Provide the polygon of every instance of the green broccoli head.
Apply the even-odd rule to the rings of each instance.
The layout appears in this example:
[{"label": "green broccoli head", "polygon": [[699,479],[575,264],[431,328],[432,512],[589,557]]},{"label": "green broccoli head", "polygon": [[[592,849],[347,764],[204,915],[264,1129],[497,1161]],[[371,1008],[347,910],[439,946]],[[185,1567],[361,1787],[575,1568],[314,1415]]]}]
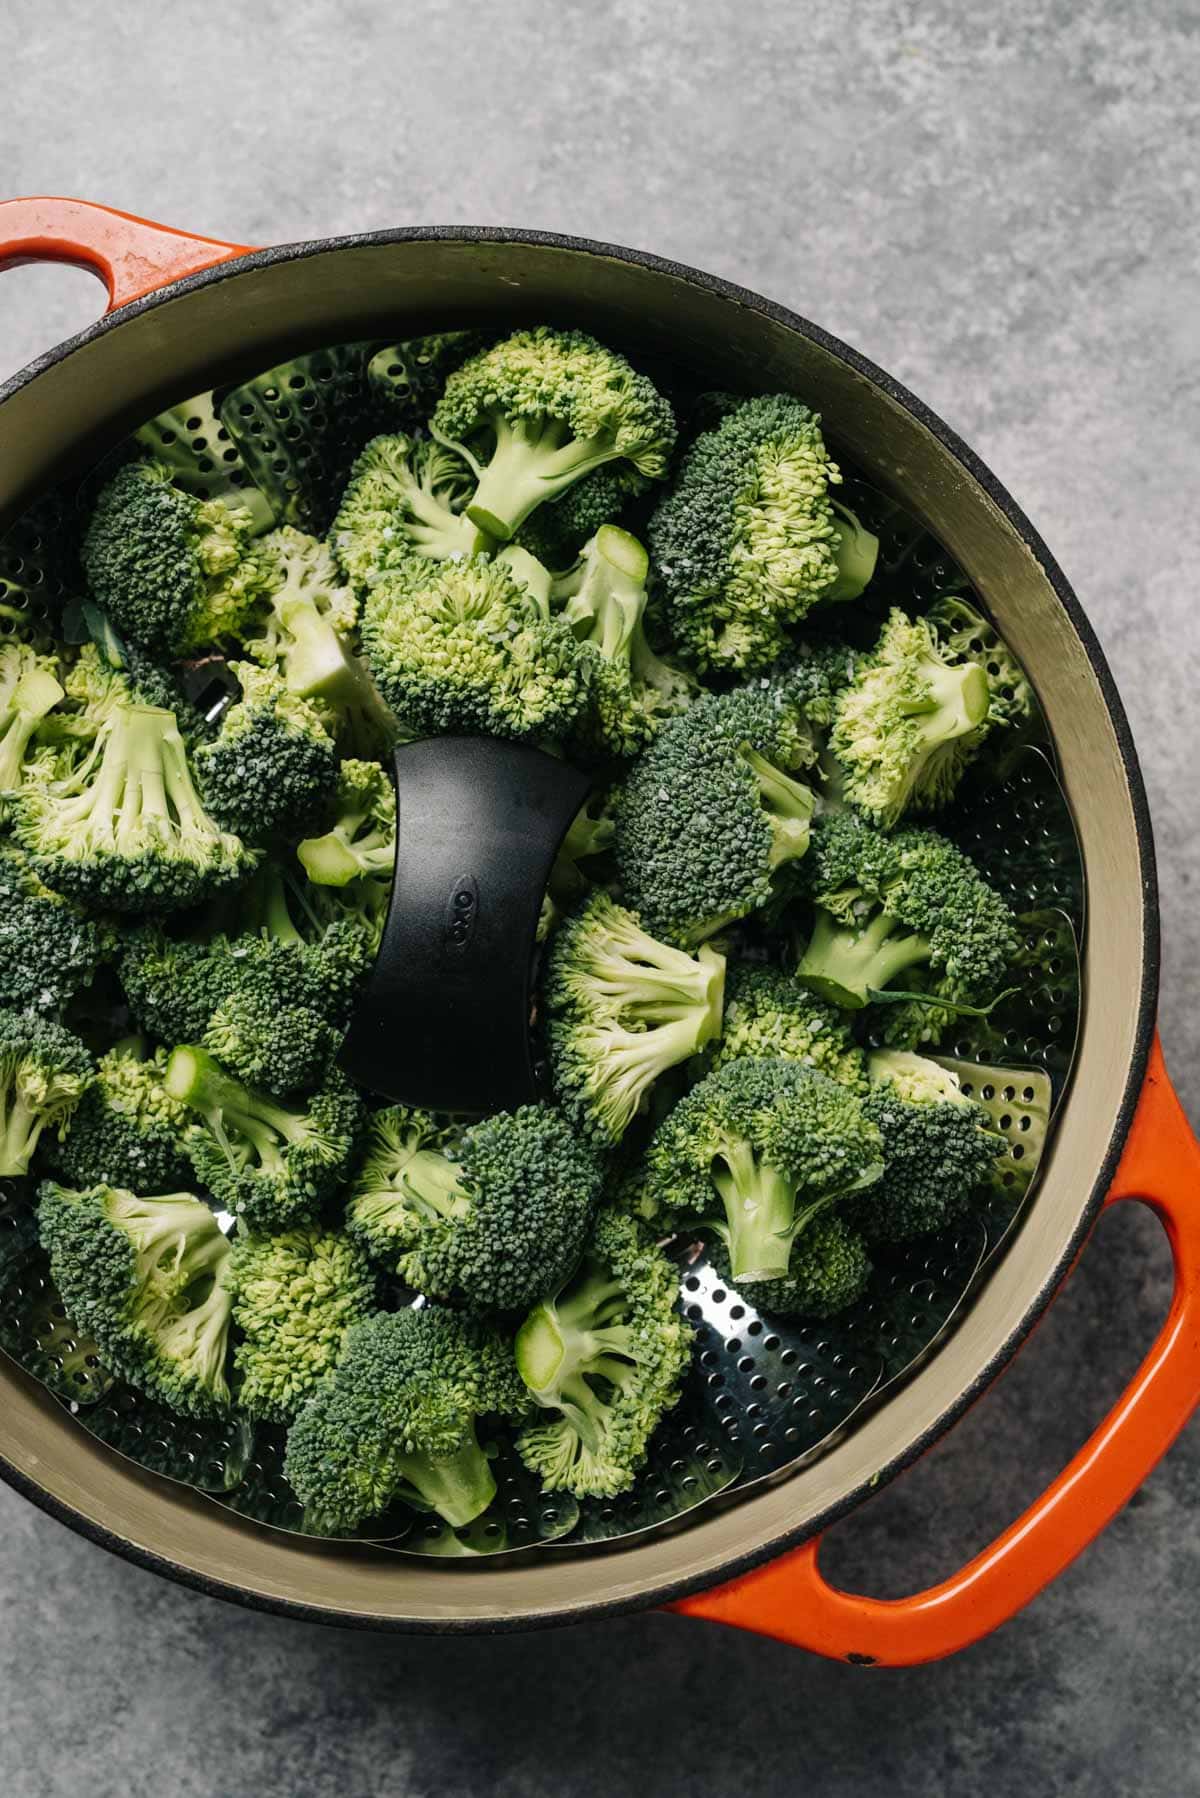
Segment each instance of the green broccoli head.
[{"label": "green broccoli head", "polygon": [[240,661],[230,665],[241,686],[241,699],[225,713],[216,739],[201,745],[194,757],[197,778],[206,805],[223,827],[250,843],[261,844],[278,835],[296,831],[314,818],[331,799],[339,776],[335,744],[314,707],[290,691],[278,670]]},{"label": "green broccoli head", "polygon": [[27,857],[10,844],[0,844],[0,1004],[24,1011],[58,1012],[76,992],[88,984],[112,948],[112,935],[102,924],[86,915],[70,901],[44,885]]},{"label": "green broccoli head", "polygon": [[473,523],[463,510],[475,483],[469,464],[450,447],[430,439],[419,441],[401,433],[373,438],[355,463],[328,540],[346,577],[358,591],[369,591],[387,557],[405,549],[435,560],[474,556],[488,550],[492,540]]},{"label": "green broccoli head", "polygon": [[254,866],[254,855],[236,834],[222,829],[206,810],[197,789],[187,751],[173,712],[121,702],[110,709],[87,756],[60,779],[21,796],[16,833],[42,878],[54,888],[95,907],[133,913],[169,910],[194,905],[208,894],[243,877]]},{"label": "green broccoli head", "polygon": [[733,1280],[729,1250],[721,1236],[713,1236],[708,1255],[719,1278],[728,1284],[736,1284],[737,1293],[751,1306],[769,1315],[798,1316],[820,1321],[836,1315],[858,1301],[864,1294],[873,1268],[862,1233],[836,1210],[817,1215],[793,1243],[786,1274],[770,1281]]},{"label": "green broccoli head", "polygon": [[350,1328],[335,1373],[306,1401],[289,1433],[284,1473],[304,1506],[309,1527],[334,1532],[352,1530],[399,1498],[423,1511],[434,1511],[455,1527],[465,1526],[487,1509],[496,1494],[495,1481],[476,1434],[477,1418],[495,1412],[520,1414],[527,1406],[509,1347],[484,1327],[454,1312],[427,1304],[421,1308],[378,1314]]},{"label": "green broccoli head", "polygon": [[623,357],[582,332],[539,328],[519,331],[470,360],[450,376],[430,424],[433,437],[465,446],[480,480],[466,513],[480,528],[502,542],[511,538],[537,506],[562,495],[571,485],[604,464],[630,465],[634,474],[655,479],[664,476],[675,441],[675,422],[668,402]]},{"label": "green broccoli head", "polygon": [[873,573],[877,543],[844,508],[838,508],[828,490],[842,479],[824,444],[818,417],[789,395],[765,395],[744,402],[694,442],[682,460],[673,492],[660,504],[650,524],[651,549],[665,588],[670,627],[677,646],[701,670],[758,671],[777,661],[789,646],[789,631],[818,603],[860,594]]},{"label": "green broccoli head", "polygon": [[977,660],[951,661],[942,652],[933,628],[923,619],[911,620],[899,608],[892,608],[872,654],[862,661],[853,679],[838,696],[829,745],[844,771],[844,795],[876,822],[889,827],[908,811],[935,811],[949,802],[990,727],[988,675]]},{"label": "green broccoli head", "polygon": [[579,1131],[601,1143],[617,1143],[647,1098],[654,1081],[669,1069],[685,1061],[721,1033],[725,959],[706,945],[694,956],[653,939],[642,927],[637,916],[597,890],[558,929],[548,954],[543,991],[552,1074],[559,1102]]},{"label": "green broccoli head", "polygon": [[72,1322],[95,1340],[105,1365],[151,1397],[188,1416],[217,1416],[229,1408],[229,1391],[225,1373],[231,1306],[226,1280],[229,1247],[210,1208],[188,1191],[142,1198],[102,1183],[77,1192],[47,1180],[39,1191],[38,1227],[56,1285]]},{"label": "green broccoli head", "polygon": [[59,1023],[31,1014],[0,1009],[0,1177],[14,1177],[26,1174],[42,1133],[64,1132],[94,1075],[93,1060],[83,1043]]},{"label": "green broccoli head", "polygon": [[237,1337],[234,1351],[237,1403],[253,1417],[287,1423],[338,1361],[348,1328],[367,1319],[375,1308],[375,1279],[365,1255],[345,1234],[309,1224],[269,1236],[237,1235],[227,1267]]},{"label": "green broccoli head", "polygon": [[772,685],[704,695],[683,716],[668,722],[631,770],[617,799],[615,850],[623,893],[652,929],[678,942],[694,943],[766,904],[776,891],[778,872],[807,853],[814,803],[813,791],[793,774],[815,757],[811,737],[799,711]]},{"label": "green broccoli head", "polygon": [[726,978],[724,1024],[721,1037],[713,1049],[712,1068],[746,1057],[761,1059],[784,1058],[813,1068],[857,1092],[866,1090],[866,1058],[854,1042],[846,1015],[800,986],[795,977],[771,966],[743,963],[730,968]]},{"label": "green broccoli head", "polygon": [[192,1177],[183,1139],[192,1120],[187,1108],[169,1096],[163,1084],[167,1057],[165,1049],[149,1052],[138,1038],[119,1042],[99,1060],[94,1083],[87,1088],[62,1140],[45,1146],[46,1157],[67,1181],[78,1187],[101,1185],[141,1192],[163,1192],[181,1188]]},{"label": "green broccoli head", "polygon": [[242,506],[193,497],[174,484],[171,468],[153,459],[126,464],[101,491],[83,540],[82,559],[89,586],[121,632],[151,651],[181,657],[240,637],[264,598],[264,582],[259,562],[251,551],[252,519]]},{"label": "green broccoli head", "polygon": [[967,1212],[974,1190],[987,1181],[1006,1145],[1003,1137],[990,1131],[987,1111],[963,1095],[954,1076],[926,1058],[899,1051],[882,1051],[869,1057],[871,1088],[864,1107],[884,1139],[885,1171],[880,1183],[851,1207],[852,1221],[868,1240],[901,1241],[945,1228]]},{"label": "green broccoli head", "polygon": [[301,1104],[286,1105],[226,1073],[204,1049],[188,1046],[174,1049],[167,1063],[164,1086],[172,1098],[188,1106],[197,1118],[185,1141],[196,1174],[220,1202],[252,1231],[276,1232],[313,1216],[345,1179],[359,1146],[365,1112],[362,1099],[337,1067],[328,1068],[322,1086]]},{"label": "green broccoli head", "polygon": [[26,781],[35,734],[45,718],[66,696],[57,659],[16,638],[0,639],[0,817],[8,808],[9,797],[18,793]]},{"label": "green broccoli head", "polygon": [[458,1301],[477,1311],[504,1311],[526,1306],[555,1289],[568,1277],[578,1260],[602,1184],[602,1169],[595,1153],[578,1139],[562,1114],[549,1107],[525,1106],[466,1127],[397,1106],[373,1116],[366,1160],[354,1186],[346,1218],[351,1231],[413,1287],[431,1297]]},{"label": "green broccoli head", "polygon": [[394,782],[389,772],[374,762],[347,760],[339,769],[335,799],[336,817],[332,827],[320,836],[305,838],[296,850],[308,879],[318,886],[342,887],[362,877],[391,877],[396,855],[396,799]]},{"label": "green broccoli head", "polygon": [[414,731],[429,733],[480,732],[507,738],[559,739],[575,721],[589,698],[589,665],[566,622],[548,617],[528,589],[502,564],[481,558],[457,562],[429,563],[414,559],[374,588],[364,616],[362,648],[386,701]]},{"label": "green broccoli head", "polygon": [[578,1496],[613,1496],[632,1487],[655,1427],[677,1400],[692,1349],[692,1332],[677,1309],[678,1271],[630,1217],[605,1208],[597,1214],[580,1269],[563,1289],[531,1311],[516,1334],[517,1367],[541,1414],[518,1436],[518,1451],[549,1491],[566,1490]]},{"label": "green broccoli head", "polygon": [[821,1073],[785,1059],[744,1059],[729,1062],[687,1092],[656,1130],[646,1150],[642,1171],[642,1215],[660,1219],[668,1228],[675,1219],[720,1236],[727,1244],[733,1280],[777,1281],[788,1275],[794,1243],[826,1207],[872,1185],[883,1173],[882,1138],[856,1093]]},{"label": "green broccoli head", "polygon": [[[803,872],[814,906],[814,925],[796,972],[801,984],[835,1004],[851,1010],[876,1002],[882,1032],[899,1047],[935,1040],[958,1009],[995,1002],[1019,944],[1008,904],[983,880],[968,857],[933,830],[906,828],[887,835],[851,812],[821,818]],[[888,994],[927,994],[929,1003],[894,1004]]]}]

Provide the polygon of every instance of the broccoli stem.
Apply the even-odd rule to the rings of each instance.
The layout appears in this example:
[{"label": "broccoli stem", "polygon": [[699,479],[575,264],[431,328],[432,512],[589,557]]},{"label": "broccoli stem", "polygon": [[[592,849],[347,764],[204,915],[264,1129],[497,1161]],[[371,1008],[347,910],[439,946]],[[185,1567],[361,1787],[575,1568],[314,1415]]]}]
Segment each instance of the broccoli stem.
[{"label": "broccoli stem", "polygon": [[356,835],[370,815],[367,810],[344,814],[333,829],[319,837],[305,839],[298,847],[297,853],[308,877],[316,886],[343,887],[361,876],[391,874],[395,864],[395,837],[389,830],[378,827],[361,835]]},{"label": "broccoli stem", "polygon": [[797,970],[797,978],[803,986],[844,1009],[861,1009],[870,1002],[871,992],[886,989],[903,970],[929,962],[929,942],[917,933],[898,934],[904,928],[885,912],[877,912],[864,927],[857,928],[840,923],[828,910],[817,906],[812,936]]},{"label": "broccoli stem", "polygon": [[556,587],[558,592],[569,594],[562,613],[578,640],[591,644],[607,660],[632,662],[633,643],[640,628],[646,600],[648,554],[636,538],[614,526],[601,526],[590,543],[581,566]]},{"label": "broccoli stem", "polygon": [[172,1096],[203,1115],[235,1172],[244,1162],[231,1140],[230,1132],[245,1139],[253,1148],[265,1173],[281,1171],[284,1165],[281,1143],[297,1143],[306,1137],[306,1120],[224,1073],[214,1059],[201,1049],[183,1046],[172,1051],[164,1076],[164,1088]]},{"label": "broccoli stem", "polygon": [[388,741],[395,735],[396,722],[364,667],[352,656],[328,619],[307,598],[291,597],[277,602],[278,615],[291,640],[284,658],[283,672],[288,689],[305,699],[322,701],[331,706],[358,739]]},{"label": "broccoli stem", "polygon": [[922,683],[929,693],[926,699],[899,702],[901,711],[916,720],[921,744],[927,753],[977,730],[987,719],[990,703],[990,691],[986,672],[977,662],[951,667],[930,658],[921,662]]},{"label": "broccoli stem", "polygon": [[769,1164],[758,1160],[748,1142],[737,1141],[727,1144],[712,1162],[711,1179],[722,1201],[726,1223],[722,1232],[728,1244],[733,1279],[773,1280],[786,1276],[793,1241],[797,1228],[795,1183]]},{"label": "broccoli stem", "polygon": [[706,946],[695,957],[656,940],[635,926],[621,924],[600,936],[588,967],[587,986],[598,998],[611,1001],[616,1012],[630,1011],[638,1021],[648,1024],[681,1024],[695,1033],[697,1049],[721,1033],[726,958]]},{"label": "broccoli stem", "polygon": [[496,1485],[488,1460],[480,1446],[472,1424],[459,1448],[449,1456],[436,1458],[419,1453],[400,1454],[395,1461],[404,1479],[397,1495],[419,1508],[433,1510],[455,1529],[465,1526],[487,1510],[496,1494]]},{"label": "broccoli stem", "polygon": [[64,689],[49,671],[34,669],[17,681],[8,702],[8,721],[0,733],[0,791],[13,791],[21,785],[26,754],[33,734],[42,720],[64,696]]},{"label": "broccoli stem", "polygon": [[517,1364],[523,1380],[541,1405],[561,1409],[589,1452],[599,1453],[607,1405],[593,1382],[598,1379],[620,1387],[639,1358],[636,1334],[627,1324],[611,1320],[625,1316],[627,1301],[623,1286],[599,1269],[592,1270],[559,1301],[546,1301],[534,1308],[521,1326],[514,1345]]},{"label": "broccoli stem", "polygon": [[567,422],[542,415],[511,420],[494,413],[495,446],[466,514],[481,530],[506,543],[537,506],[558,496],[588,471],[616,457],[614,438],[607,432],[586,440],[574,437]]},{"label": "broccoli stem", "polygon": [[470,1212],[472,1202],[462,1188],[462,1169],[436,1151],[418,1149],[397,1172],[397,1186],[414,1210],[426,1218],[462,1218]]},{"label": "broccoli stem", "polygon": [[865,527],[851,510],[834,499],[832,505],[840,526],[840,532],[835,555],[839,575],[824,597],[827,601],[835,603],[855,599],[862,593],[874,575],[879,549],[878,538]]},{"label": "broccoli stem", "polygon": [[0,1177],[16,1177],[24,1175],[27,1171],[44,1125],[44,1116],[30,1105],[19,1089],[8,1086],[0,1097]]},{"label": "broccoli stem", "polygon": [[748,745],[743,745],[739,754],[755,776],[761,800],[771,825],[772,841],[767,864],[772,871],[787,862],[801,858],[809,847],[811,821],[815,803],[812,791],[806,786],[791,779]]}]

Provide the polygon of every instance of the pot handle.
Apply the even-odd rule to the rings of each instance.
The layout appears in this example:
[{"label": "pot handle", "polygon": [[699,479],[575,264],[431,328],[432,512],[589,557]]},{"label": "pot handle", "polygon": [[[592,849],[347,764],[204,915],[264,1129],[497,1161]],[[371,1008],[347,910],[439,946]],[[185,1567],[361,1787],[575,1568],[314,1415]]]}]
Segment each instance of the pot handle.
[{"label": "pot handle", "polygon": [[1150,1206],[1163,1226],[1174,1258],[1175,1282],[1171,1307],[1162,1331],[1121,1399],[1056,1481],[1004,1534],[947,1581],[904,1599],[883,1601],[839,1590],[826,1582],[819,1569],[819,1536],[767,1566],[729,1583],[671,1605],[683,1614],[732,1624],[840,1660],[867,1665],[912,1665],[945,1657],[977,1641],[1014,1616],[1106,1527],[1160,1460],[1200,1400],[1200,1148],[1172,1088],[1156,1036],[1140,1100],[1107,1204],[1133,1199]]},{"label": "pot handle", "polygon": [[53,197],[31,197],[0,201],[0,270],[38,261],[63,261],[84,267],[104,281],[108,292],[108,312],[142,297],[165,284],[247,252],[246,247],[185,233],[120,211],[76,199]]}]

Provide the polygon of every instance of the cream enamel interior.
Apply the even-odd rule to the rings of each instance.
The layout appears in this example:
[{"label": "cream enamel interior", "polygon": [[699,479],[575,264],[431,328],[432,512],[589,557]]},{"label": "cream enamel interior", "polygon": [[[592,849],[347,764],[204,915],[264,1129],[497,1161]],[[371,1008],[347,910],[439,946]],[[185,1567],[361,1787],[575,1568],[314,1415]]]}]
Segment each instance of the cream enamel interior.
[{"label": "cream enamel interior", "polygon": [[1033,1310],[1076,1239],[1108,1152],[1134,1061],[1144,982],[1145,895],[1134,805],[1114,726],[1090,658],[1044,571],[1009,519],[953,454],[907,407],[834,352],[742,299],[673,270],[555,243],[435,238],[358,241],[259,264],[245,263],[125,318],[41,370],[0,404],[0,520],[92,439],[103,441],[167,401],[319,343],[376,334],[400,337],[445,319],[563,318],[684,355],[728,386],[788,387],[811,401],[864,472],[920,514],[979,585],[1000,627],[1033,677],[1058,741],[1065,783],[1080,827],[1089,891],[1089,957],[1106,978],[1088,997],[1075,1076],[1036,1199],[1012,1246],[946,1347],[904,1388],[809,1469],[677,1533],[619,1549],[512,1563],[423,1563],[368,1550],[333,1549],[274,1534],[133,1467],[86,1436],[44,1393],[0,1356],[0,1456],[50,1499],[114,1541],[255,1601],[299,1605],[336,1619],[484,1628],[578,1614],[593,1606],[645,1604],[663,1592],[717,1581],[732,1566],[799,1536],[930,1435],[965,1392],[973,1391]]}]

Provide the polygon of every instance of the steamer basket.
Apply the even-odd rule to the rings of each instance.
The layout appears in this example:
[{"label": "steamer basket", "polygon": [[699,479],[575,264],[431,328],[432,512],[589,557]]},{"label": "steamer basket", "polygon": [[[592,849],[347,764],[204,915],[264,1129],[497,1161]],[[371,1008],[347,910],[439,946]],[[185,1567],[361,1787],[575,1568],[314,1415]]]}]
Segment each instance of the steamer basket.
[{"label": "steamer basket", "polygon": [[[0,203],[0,267],[51,258],[89,266],[109,287],[109,315],[0,387],[0,533],[45,486],[105,454],[125,432],[182,395],[239,380],[311,347],[354,339],[394,339],[450,322],[494,325],[559,316],[745,389],[794,389],[825,416],[837,447],[871,483],[913,511],[965,572],[1032,678],[1057,747],[1061,781],[1075,819],[1088,898],[1087,958],[1105,977],[1084,999],[1075,1068],[1032,1202],[1003,1254],[939,1351],[812,1462],[778,1482],[762,1481],[735,1506],[706,1506],[683,1531],[630,1536],[596,1550],[437,1564],[359,1543],[326,1544],[272,1532],[111,1454],[26,1374],[0,1362],[0,1473],[47,1511],[125,1556],[222,1597],[331,1623],[406,1630],[505,1630],[666,1603],[857,1662],[904,1664],[952,1652],[1013,1614],[1102,1528],[1164,1452],[1200,1397],[1200,1152],[1172,1093],[1153,1035],[1158,946],[1153,856],[1144,794],[1126,722],[1101,653],[1077,601],[1028,521],[963,444],[889,377],[806,321],[713,278],[622,249],[535,234],[463,229],[408,230],[252,252],[75,201],[42,199]],[[940,1435],[1005,1364],[1053,1295],[1106,1200],[1147,1201],[1163,1221],[1176,1262],[1176,1294],[1163,1333],[1119,1404],[1053,1487],[985,1554],[931,1592],[887,1604],[834,1591],[818,1572],[819,1533]],[[37,551],[9,541],[10,568]]]}]

